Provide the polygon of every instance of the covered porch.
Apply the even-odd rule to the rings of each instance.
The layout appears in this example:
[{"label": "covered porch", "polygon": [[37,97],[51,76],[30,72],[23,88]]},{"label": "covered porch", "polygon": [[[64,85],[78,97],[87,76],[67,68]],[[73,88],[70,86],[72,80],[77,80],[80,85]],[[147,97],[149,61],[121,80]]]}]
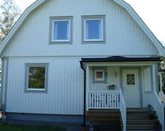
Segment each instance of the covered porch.
[{"label": "covered porch", "polygon": [[121,118],[123,127],[123,130],[126,130],[127,112],[126,114],[128,108],[142,108],[150,106],[155,110],[158,116],[159,120],[162,125],[163,130],[165,126],[161,123],[164,123],[163,112],[163,107],[161,102],[158,96],[158,87],[157,68],[157,64],[161,61],[160,57],[128,57],[112,56],[114,57],[102,58],[83,58],[81,61],[81,66],[85,72],[85,105],[85,111],[87,112],[93,110],[119,110],[121,114]]}]

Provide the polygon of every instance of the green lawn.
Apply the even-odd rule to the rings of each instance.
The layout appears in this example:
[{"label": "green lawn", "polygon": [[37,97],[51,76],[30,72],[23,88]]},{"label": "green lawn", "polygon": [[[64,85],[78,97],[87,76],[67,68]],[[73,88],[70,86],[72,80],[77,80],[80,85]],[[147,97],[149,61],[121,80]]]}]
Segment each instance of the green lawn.
[{"label": "green lawn", "polygon": [[0,131],[65,131],[65,129],[61,127],[46,126],[34,126],[22,125],[8,124],[0,124]]}]

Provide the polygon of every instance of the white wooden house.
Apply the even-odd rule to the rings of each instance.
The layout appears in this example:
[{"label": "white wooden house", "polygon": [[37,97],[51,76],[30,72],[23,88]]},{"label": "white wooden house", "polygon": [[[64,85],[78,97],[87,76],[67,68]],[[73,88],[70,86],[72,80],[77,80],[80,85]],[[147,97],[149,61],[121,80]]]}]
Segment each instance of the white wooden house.
[{"label": "white wooden house", "polygon": [[164,121],[162,104],[158,96],[158,90],[157,69],[163,55],[165,55],[165,50],[157,39],[131,7],[127,3],[122,0],[38,0],[33,4],[27,8],[0,46],[0,55],[2,59],[3,67],[3,79],[2,90],[3,88],[2,105],[3,111],[9,120],[27,120],[51,122],[77,122],[87,124],[92,121],[87,119],[88,111],[107,110],[111,111],[116,110],[120,111],[123,130],[126,130],[127,121],[127,115],[126,111],[131,108],[136,109],[140,109],[150,107],[156,112],[159,121],[162,128],[164,128]]}]

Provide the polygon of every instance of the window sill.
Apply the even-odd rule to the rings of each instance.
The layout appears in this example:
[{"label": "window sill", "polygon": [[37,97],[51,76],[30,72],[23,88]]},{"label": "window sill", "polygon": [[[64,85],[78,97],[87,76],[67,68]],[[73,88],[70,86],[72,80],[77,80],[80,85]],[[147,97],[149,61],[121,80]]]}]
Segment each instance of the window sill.
[{"label": "window sill", "polygon": [[97,39],[85,39],[84,37],[83,41],[86,42],[104,42],[104,39],[103,38]]},{"label": "window sill", "polygon": [[105,44],[105,41],[103,40],[91,41],[90,41],[85,40],[81,42],[84,44]]},{"label": "window sill", "polygon": [[56,44],[71,44],[73,43],[69,40],[64,40],[66,41],[50,41],[50,45],[53,44],[51,45]]},{"label": "window sill", "polygon": [[47,93],[47,90],[45,89],[26,89],[25,92],[28,93]]}]

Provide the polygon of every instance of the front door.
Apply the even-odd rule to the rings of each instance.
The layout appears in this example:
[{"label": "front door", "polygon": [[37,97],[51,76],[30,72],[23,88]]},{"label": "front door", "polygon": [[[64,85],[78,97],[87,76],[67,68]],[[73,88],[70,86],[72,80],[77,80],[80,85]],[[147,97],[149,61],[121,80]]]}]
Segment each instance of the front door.
[{"label": "front door", "polygon": [[126,69],[124,70],[123,71],[123,83],[122,81],[123,87],[123,92],[127,107],[128,108],[136,108],[140,107],[140,89],[139,74],[138,69]]}]

